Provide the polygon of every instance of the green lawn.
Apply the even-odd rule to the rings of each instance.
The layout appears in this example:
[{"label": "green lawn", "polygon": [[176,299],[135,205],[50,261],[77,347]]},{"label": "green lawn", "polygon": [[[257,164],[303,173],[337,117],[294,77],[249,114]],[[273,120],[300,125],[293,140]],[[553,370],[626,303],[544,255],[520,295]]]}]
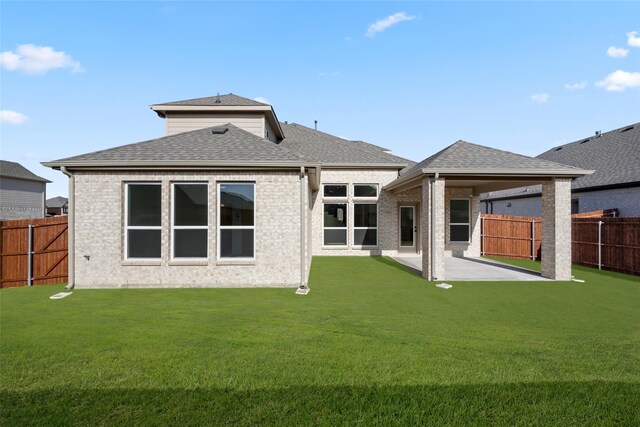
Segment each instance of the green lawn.
[{"label": "green lawn", "polygon": [[573,274],[587,282],[454,282],[451,290],[438,289],[390,259],[377,257],[316,257],[313,261],[309,296],[297,296],[292,289],[78,290],[64,300],[52,301],[47,297],[63,289],[60,285],[1,290],[0,425],[227,425],[545,425],[640,425],[640,282],[637,277],[576,267]]}]

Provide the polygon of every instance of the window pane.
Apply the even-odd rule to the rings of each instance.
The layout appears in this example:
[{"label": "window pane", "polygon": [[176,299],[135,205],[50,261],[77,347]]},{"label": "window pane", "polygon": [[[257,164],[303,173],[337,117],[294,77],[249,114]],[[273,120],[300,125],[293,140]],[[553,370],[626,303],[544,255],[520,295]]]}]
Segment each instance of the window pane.
[{"label": "window pane", "polygon": [[346,197],[347,195],[347,186],[345,185],[324,185],[324,197]]},{"label": "window pane", "polygon": [[222,229],[221,231],[220,254],[221,258],[241,257],[252,258],[254,255],[254,229]]},{"label": "window pane", "polygon": [[354,186],[354,197],[377,197],[377,185],[373,184],[358,184]]},{"label": "window pane", "polygon": [[469,238],[469,225],[450,225],[450,241],[455,242],[468,242]]},{"label": "window pane", "polygon": [[377,204],[354,204],[354,227],[377,227]]},{"label": "window pane", "polygon": [[161,185],[146,185],[128,184],[128,226],[161,226]]},{"label": "window pane", "polygon": [[128,230],[127,249],[128,258],[161,258],[161,230]]},{"label": "window pane", "polygon": [[359,246],[373,246],[377,245],[377,229],[354,229],[354,245]]},{"label": "window pane", "polygon": [[254,184],[220,184],[220,225],[246,226],[250,226],[254,225]]},{"label": "window pane", "polygon": [[207,258],[207,238],[208,234],[206,229],[180,229],[178,230],[174,230],[174,250],[173,254],[174,258]]},{"label": "window pane", "polygon": [[347,245],[347,233],[346,229],[324,229],[324,242],[323,244],[328,246],[333,245]]},{"label": "window pane", "polygon": [[469,223],[469,200],[450,200],[450,223]]},{"label": "window pane", "polygon": [[207,184],[174,184],[174,225],[182,226],[195,225],[208,225],[208,205]]},{"label": "window pane", "polygon": [[324,204],[324,227],[347,227],[347,204]]}]

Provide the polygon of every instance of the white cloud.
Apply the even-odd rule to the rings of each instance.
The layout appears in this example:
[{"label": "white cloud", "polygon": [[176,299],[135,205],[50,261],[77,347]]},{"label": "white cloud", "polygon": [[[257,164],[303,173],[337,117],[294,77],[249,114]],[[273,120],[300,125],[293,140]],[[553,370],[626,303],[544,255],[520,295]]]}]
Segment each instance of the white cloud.
[{"label": "white cloud", "polygon": [[383,31],[392,26],[404,21],[410,21],[416,19],[416,16],[412,16],[408,15],[404,12],[399,12],[377,21],[369,26],[365,37],[374,37],[378,33]]},{"label": "white cloud", "polygon": [[271,105],[270,101],[263,97],[260,96],[255,98],[252,100],[259,102],[266,104],[267,104]]},{"label": "white cloud", "polygon": [[607,55],[610,57],[615,58],[623,58],[627,56],[629,52],[629,50],[624,48],[619,48],[612,46],[610,46],[607,51]]},{"label": "white cloud", "polygon": [[2,110],[0,113],[0,123],[14,125],[18,125],[23,123],[30,119],[28,116],[24,114],[9,110]]},{"label": "white cloud", "polygon": [[541,93],[539,94],[535,94],[531,96],[531,100],[534,102],[542,104],[547,102],[550,96],[548,93]]},{"label": "white cloud", "polygon": [[585,81],[574,83],[568,83],[564,85],[564,88],[568,90],[581,90],[587,87],[588,83],[586,80]]},{"label": "white cloud", "polygon": [[640,72],[629,72],[621,70],[616,70],[605,77],[603,80],[596,82],[596,86],[605,88],[608,91],[617,91],[619,92],[624,91],[628,88],[640,87]]},{"label": "white cloud", "polygon": [[627,33],[627,44],[632,47],[640,47],[640,37],[637,36],[639,32],[635,31],[634,31]]},{"label": "white cloud", "polygon": [[15,52],[7,51],[0,53],[0,65],[4,68],[10,71],[22,71],[28,74],[41,74],[53,69],[62,68],[69,68],[73,73],[85,71],[79,62],[74,60],[71,56],[61,51],[55,51],[52,47],[44,46],[38,46],[31,44],[18,45]]}]

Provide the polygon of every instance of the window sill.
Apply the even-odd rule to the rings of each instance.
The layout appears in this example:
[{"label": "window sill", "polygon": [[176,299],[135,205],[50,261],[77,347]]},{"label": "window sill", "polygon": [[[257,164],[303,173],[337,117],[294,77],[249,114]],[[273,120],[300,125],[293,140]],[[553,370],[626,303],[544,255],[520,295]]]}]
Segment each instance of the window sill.
[{"label": "window sill", "polygon": [[346,245],[342,246],[322,246],[322,250],[347,250],[350,248]]},{"label": "window sill", "polygon": [[220,259],[215,262],[216,267],[217,266],[254,266],[255,264],[255,259]]},{"label": "window sill", "polygon": [[372,250],[379,249],[379,246],[377,245],[374,245],[370,246],[353,246],[352,249],[363,250]]},{"label": "window sill", "polygon": [[172,266],[207,266],[208,264],[208,260],[195,260],[197,259],[189,260],[180,260],[177,259],[169,261],[169,265]]},{"label": "window sill", "polygon": [[121,263],[122,266],[160,266],[162,261],[160,259],[156,260],[144,260],[138,259],[140,260],[122,260]]}]

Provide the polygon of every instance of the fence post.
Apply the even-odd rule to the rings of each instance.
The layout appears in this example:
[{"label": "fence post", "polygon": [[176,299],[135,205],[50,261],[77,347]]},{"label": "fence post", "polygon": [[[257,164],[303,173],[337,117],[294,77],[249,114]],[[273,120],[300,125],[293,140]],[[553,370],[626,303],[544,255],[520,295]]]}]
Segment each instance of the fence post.
[{"label": "fence post", "polygon": [[485,228],[484,230],[485,218],[481,216],[481,256],[484,256],[485,252],[485,241],[484,243],[485,236],[484,238]]},{"label": "fence post", "polygon": [[531,259],[534,260],[535,260],[535,220],[532,220],[531,225]]},{"label": "fence post", "polygon": [[603,221],[598,221],[598,268],[601,269],[602,265],[602,229]]},{"label": "fence post", "polygon": [[28,286],[32,286],[33,256],[33,225],[29,224],[28,227],[28,252],[27,256],[28,266],[27,278]]}]

